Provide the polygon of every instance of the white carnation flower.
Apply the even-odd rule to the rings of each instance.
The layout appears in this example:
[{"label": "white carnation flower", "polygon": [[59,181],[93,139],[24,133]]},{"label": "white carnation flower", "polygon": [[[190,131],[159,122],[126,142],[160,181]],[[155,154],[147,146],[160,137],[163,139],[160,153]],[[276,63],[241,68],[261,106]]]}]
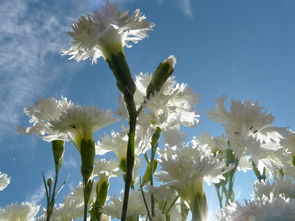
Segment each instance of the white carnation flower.
[{"label": "white carnation flower", "polygon": [[153,194],[155,202],[155,216],[153,220],[158,220],[158,221],[162,220],[166,220],[166,218],[165,214],[169,214],[171,219],[171,221],[174,220],[174,221],[181,220],[182,217],[181,214],[179,203],[174,200],[180,199],[179,198],[179,197],[175,190],[168,186],[164,185],[158,187],[148,186],[148,192],[151,196]]},{"label": "white carnation flower", "polygon": [[37,101],[33,107],[25,107],[24,110],[25,114],[30,118],[29,122],[33,125],[30,127],[18,127],[18,132],[24,134],[35,134],[41,137],[44,141],[63,140],[67,139],[65,134],[58,133],[50,128],[50,121],[58,119],[63,112],[72,107],[76,105],[70,101],[68,101],[66,97],[61,97],[61,99],[59,100],[52,98],[43,98]]},{"label": "white carnation flower", "polygon": [[[52,221],[69,221],[83,217],[84,205],[84,201],[83,184],[79,182],[79,185],[75,187],[71,193],[69,195],[65,196],[63,204],[61,204],[56,208],[53,211],[51,218]],[[96,182],[94,182],[92,186],[92,190],[90,195],[89,204],[90,206],[95,200],[96,192],[95,187],[96,189]]]},{"label": "white carnation flower", "polygon": [[98,130],[106,126],[115,122],[116,120],[114,119],[111,111],[104,111],[94,107],[85,107],[75,106],[64,111],[59,118],[50,121],[50,128],[58,133],[64,134],[68,135],[75,145],[80,151],[80,147],[82,139],[86,139],[93,140],[93,133]]},{"label": "white carnation flower", "polygon": [[267,113],[264,107],[259,106],[258,102],[254,103],[249,101],[242,101],[244,102],[236,101],[231,101],[230,111],[227,111],[224,104],[226,97],[222,97],[217,99],[216,100],[217,104],[215,110],[207,112],[207,115],[214,121],[223,124],[227,133],[229,137],[236,136],[245,136],[243,137],[251,136],[255,136],[262,130],[270,126],[274,119],[272,115]]},{"label": "white carnation flower", "polygon": [[[116,152],[115,153],[119,159],[120,160],[124,160],[126,157],[127,152],[128,136],[128,129],[123,127],[122,131],[118,132],[112,131],[111,134],[106,134],[101,140],[96,143],[96,153],[100,155],[102,155],[110,151]],[[142,125],[137,125],[136,127],[135,138],[135,155],[138,156],[143,153],[144,153],[151,148],[150,141],[151,138],[153,134],[153,130],[152,130],[148,127],[140,126]]]},{"label": "white carnation flower", "polygon": [[242,205],[237,202],[230,205],[221,210],[217,215],[217,221],[247,221],[251,220],[264,221],[290,221],[294,220],[295,214],[295,200],[287,199],[281,196],[275,198],[273,195],[269,197],[271,198],[264,197],[251,201],[247,201]]},{"label": "white carnation flower", "polygon": [[8,185],[9,185],[10,181],[11,178],[7,176],[7,174],[0,172],[0,191],[4,190]]},{"label": "white carnation flower", "polygon": [[288,198],[295,199],[295,185],[294,178],[287,177],[283,177],[279,175],[274,177],[272,184],[269,179],[265,181],[260,182],[256,181],[253,186],[254,190],[254,197],[257,198],[257,197],[261,198],[264,196],[270,197],[271,193],[272,194],[276,197],[280,195],[282,195]]},{"label": "white carnation flower", "polygon": [[180,146],[179,147],[173,146],[175,147],[169,147],[163,150],[159,150],[160,159],[159,160],[161,164],[162,172],[156,174],[160,181],[165,183],[173,189],[177,190],[180,196],[184,199],[189,201],[190,197],[194,197],[194,191],[196,191],[196,183],[200,183],[202,186],[203,180],[209,184],[214,183],[218,183],[222,179],[224,179],[223,175],[224,171],[225,163],[219,160],[207,152],[205,152],[199,147],[188,146],[184,147]]},{"label": "white carnation flower", "polygon": [[[135,192],[130,192],[128,203],[127,217],[131,217],[139,215],[146,215],[147,213],[146,207],[145,207],[142,195],[143,194],[139,191]],[[114,218],[120,218],[123,204],[123,193],[125,192],[121,192],[121,198],[117,198],[116,195],[112,198],[111,202],[103,208],[103,213],[110,216]],[[146,196],[146,200],[149,200],[150,197]]]},{"label": "white carnation flower", "polygon": [[146,17],[142,15],[139,9],[135,10],[132,16],[128,15],[128,11],[118,11],[117,6],[114,4],[107,3],[106,5],[102,6],[98,11],[94,11],[91,15],[85,16],[81,16],[79,20],[72,25],[74,31],[67,33],[73,38],[72,47],[68,50],[63,50],[62,55],[71,55],[70,59],[74,59],[79,62],[90,58],[95,64],[98,58],[102,56],[106,59],[110,58],[111,54],[123,53],[123,46],[130,47],[129,41],[135,43],[147,37],[147,31],[151,30],[154,24],[146,21]]},{"label": "white carnation flower", "polygon": [[[114,152],[118,158],[120,166],[121,166],[120,169],[125,166],[126,162],[128,139],[128,129],[124,128],[123,127],[123,131],[117,132],[112,131],[111,134],[107,134],[100,140],[102,141],[97,141],[95,148],[96,154],[101,155],[103,155],[108,152]],[[140,135],[142,134],[139,126],[138,128],[138,125],[135,134],[135,159],[133,173],[133,181],[137,182],[138,180],[138,169],[139,169],[141,165],[141,161],[139,155],[146,152],[149,148],[150,150],[150,145],[149,141],[152,134],[148,135],[148,133],[146,134]],[[123,170],[121,170],[121,172],[127,172]]]},{"label": "white carnation flower", "polygon": [[99,159],[101,160],[96,160],[94,163],[93,174],[94,176],[98,176],[102,174],[109,178],[114,177],[116,177],[120,175],[119,166],[119,162],[114,160],[110,160],[110,161],[103,159]]},{"label": "white carnation flower", "polygon": [[281,142],[282,147],[286,149],[289,153],[290,151],[290,156],[293,157],[295,156],[295,134],[294,132],[290,130],[286,130],[285,133],[285,139],[282,139]]},{"label": "white carnation flower", "polygon": [[3,221],[34,221],[35,219],[35,217],[39,210],[40,206],[31,204],[32,203],[24,202],[20,204],[11,204],[2,209],[0,209],[0,220]]},{"label": "white carnation flower", "polygon": [[[188,127],[195,127],[199,121],[199,116],[195,110],[195,106],[199,103],[199,96],[191,91],[186,84],[180,84],[175,81],[173,76],[171,77],[165,82],[160,91],[157,91],[148,98],[146,96],[147,88],[152,78],[152,75],[144,74],[142,73],[136,77],[135,81],[136,87],[136,91],[134,95],[135,102],[137,109],[143,104],[143,110],[139,113],[137,124],[145,127],[151,125],[151,128],[156,129],[156,127],[160,127],[166,143],[173,145],[180,145],[184,140],[185,134],[179,130],[181,125]],[[128,116],[127,111],[122,98],[121,101],[121,105],[117,113],[127,118]]]}]

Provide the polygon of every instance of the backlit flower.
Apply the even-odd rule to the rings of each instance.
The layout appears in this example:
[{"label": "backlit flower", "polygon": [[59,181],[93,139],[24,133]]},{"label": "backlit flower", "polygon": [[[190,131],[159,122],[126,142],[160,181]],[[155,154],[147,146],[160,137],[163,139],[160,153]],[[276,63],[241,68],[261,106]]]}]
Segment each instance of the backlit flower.
[{"label": "backlit flower", "polygon": [[264,197],[250,201],[245,201],[245,203],[241,205],[241,204],[237,202],[230,205],[221,210],[217,216],[217,221],[248,221],[252,220],[263,221],[289,221],[294,220],[295,214],[295,200],[287,199],[281,196],[277,197],[272,195],[270,198],[264,196]]},{"label": "backlit flower", "polygon": [[3,221],[34,221],[36,215],[39,210],[39,206],[34,205],[30,203],[24,202],[20,204],[11,204],[2,209],[0,209],[0,220]]},{"label": "backlit flower", "polygon": [[79,62],[90,58],[95,64],[99,57],[103,56],[105,59],[109,59],[112,54],[124,53],[123,48],[124,46],[131,47],[130,42],[136,43],[141,40],[147,37],[147,31],[151,30],[154,25],[146,21],[146,17],[142,15],[139,9],[134,11],[133,15],[128,15],[128,11],[118,11],[117,6],[114,4],[107,3],[98,10],[87,16],[81,16],[79,20],[72,25],[74,31],[67,33],[72,37],[73,41],[71,42],[72,46],[70,49],[61,51],[63,55],[71,55],[70,59],[74,59]]},{"label": "backlit flower", "polygon": [[217,104],[215,110],[207,112],[207,115],[214,121],[223,124],[227,133],[229,137],[236,136],[254,136],[258,133],[265,128],[270,126],[274,119],[272,115],[267,113],[264,107],[259,106],[258,102],[254,103],[249,101],[242,101],[244,102],[236,101],[231,101],[230,111],[227,111],[224,104],[226,97],[222,97],[217,99],[216,100]]},{"label": "backlit flower", "polygon": [[101,159],[94,162],[94,167],[93,172],[94,176],[98,176],[102,174],[104,174],[107,178],[116,177],[120,175],[119,166],[119,165],[118,161],[112,160],[109,161],[104,159]]},{"label": "backlit flower", "polygon": [[209,184],[214,183],[218,183],[222,179],[224,179],[223,174],[223,170],[225,166],[224,162],[219,160],[211,154],[207,152],[204,152],[201,148],[197,146],[190,145],[184,147],[180,146],[169,147],[163,150],[159,150],[160,158],[159,160],[161,164],[162,171],[156,175],[161,182],[166,183],[166,185],[177,191],[181,197],[185,200],[189,202],[194,200],[195,194],[197,192],[203,192],[202,186],[204,180]]},{"label": "backlit flower", "polygon": [[75,104],[69,101],[64,96],[60,100],[52,98],[43,98],[37,101],[33,107],[28,106],[24,108],[25,114],[30,118],[29,122],[32,123],[32,127],[18,127],[18,132],[22,134],[35,134],[39,136],[43,139],[47,141],[60,140],[65,140],[66,138],[65,134],[58,133],[52,130],[50,126],[49,121],[55,120],[59,118],[61,114],[69,108],[74,106]]},{"label": "backlit flower", "polygon": [[[147,213],[146,207],[145,207],[142,195],[143,194],[139,191],[135,192],[130,192],[129,198],[128,205],[127,217],[131,217],[139,215],[146,215]],[[110,203],[103,208],[103,213],[110,216],[114,218],[120,218],[121,216],[121,212],[123,204],[123,191],[121,194],[122,198],[118,198],[115,196],[113,197]],[[150,197],[146,196],[146,198],[148,201]]]},{"label": "backlit flower", "polygon": [[[181,125],[188,127],[195,127],[199,121],[199,114],[194,110],[199,101],[199,96],[192,91],[186,84],[180,84],[175,81],[173,77],[169,77],[159,91],[156,91],[147,98],[147,88],[152,78],[152,75],[142,73],[136,77],[135,83],[136,87],[136,91],[134,95],[135,103],[138,109],[142,104],[144,109],[140,112],[137,123],[138,125],[149,126],[154,130],[158,127],[160,127],[166,143],[173,145],[177,145],[184,141],[185,134],[180,129]],[[127,111],[122,101],[118,113],[119,114],[127,118]]]},{"label": "backlit flower", "polygon": [[10,182],[10,177],[7,176],[7,174],[0,172],[0,191],[4,190],[9,184]]},{"label": "backlit flower", "polygon": [[254,197],[258,197],[262,198],[262,196],[267,196],[268,198],[272,194],[277,197],[280,195],[282,195],[288,198],[295,199],[295,187],[294,178],[287,177],[283,177],[279,175],[274,177],[273,182],[270,182],[269,178],[265,182],[260,182],[256,181],[253,186],[254,190]]},{"label": "backlit flower", "polygon": [[104,111],[94,107],[85,107],[75,106],[64,111],[59,118],[50,121],[51,126],[50,128],[58,133],[64,134],[68,135],[75,145],[80,150],[81,141],[84,139],[87,140],[93,140],[93,133],[98,130],[106,126],[115,122],[116,121],[113,117],[111,111]]}]

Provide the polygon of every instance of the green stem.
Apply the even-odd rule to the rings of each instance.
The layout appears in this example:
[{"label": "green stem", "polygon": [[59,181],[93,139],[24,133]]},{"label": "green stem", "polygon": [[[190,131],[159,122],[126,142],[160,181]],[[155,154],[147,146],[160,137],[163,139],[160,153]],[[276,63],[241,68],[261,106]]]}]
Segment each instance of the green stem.
[{"label": "green stem", "polygon": [[215,185],[215,191],[216,191],[219,202],[220,209],[224,208],[223,207],[222,202],[222,198],[223,198],[221,194],[220,193],[219,187],[220,188],[219,184],[215,184],[214,187]]},{"label": "green stem", "polygon": [[166,217],[170,212],[170,211],[176,202],[179,198],[179,194],[173,201],[169,207],[168,208],[166,212]]},{"label": "green stem", "polygon": [[88,203],[89,202],[85,203],[87,202],[84,202],[84,221],[87,221],[87,214],[88,210],[87,212],[88,208],[88,204],[87,206]]},{"label": "green stem", "polygon": [[[154,164],[154,160],[158,144],[158,143],[160,136],[161,130],[158,126],[152,137],[152,143],[151,141],[152,146],[151,151],[151,160],[150,158],[151,167],[150,172],[151,176],[150,185],[153,186],[153,182]],[[151,214],[153,218],[155,215],[155,213],[154,196],[155,195],[151,194]]]},{"label": "green stem", "polygon": [[147,203],[144,193],[143,188],[141,183],[141,179],[140,181],[140,188],[142,195],[145,206],[147,211],[148,217],[151,221],[152,220],[151,216]]},{"label": "green stem", "polygon": [[46,219],[46,221],[49,221],[52,214],[55,202],[55,196],[57,183],[58,179],[58,175],[59,171],[57,170],[56,169],[55,176],[54,185],[52,194],[51,195],[51,190],[48,195],[49,197],[49,202],[47,202]]},{"label": "green stem", "polygon": [[121,221],[125,221],[127,217],[128,202],[129,196],[130,187],[132,182],[132,174],[134,165],[135,153],[135,138],[136,118],[136,109],[134,100],[133,95],[129,94],[125,94],[124,96],[125,102],[126,103],[129,115],[129,127],[127,151],[127,167],[125,181],[124,197],[123,201],[122,212]]},{"label": "green stem", "polygon": [[135,149],[135,133],[137,114],[136,107],[133,95],[134,95],[136,88],[130,72],[130,70],[124,54],[122,52],[117,54],[113,54],[106,60],[116,79],[116,83],[119,90],[122,92],[129,116],[129,128],[127,150],[127,154],[126,171],[125,182],[124,195],[122,210],[121,220],[125,221],[127,217],[127,213],[129,193],[132,181],[132,173],[134,165],[135,153],[134,155]]}]

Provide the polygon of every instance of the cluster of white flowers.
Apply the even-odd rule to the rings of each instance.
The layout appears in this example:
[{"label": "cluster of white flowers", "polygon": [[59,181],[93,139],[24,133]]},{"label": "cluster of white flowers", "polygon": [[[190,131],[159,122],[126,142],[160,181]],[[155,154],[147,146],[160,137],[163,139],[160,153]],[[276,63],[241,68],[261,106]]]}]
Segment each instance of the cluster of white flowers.
[{"label": "cluster of white flowers", "polygon": [[239,202],[233,203],[229,206],[221,210],[221,211],[217,216],[217,221],[246,221],[250,220],[269,221],[273,221],[277,220],[284,221],[289,221],[294,220],[295,212],[295,203],[293,199],[292,200],[281,196],[277,197],[269,196],[271,197],[262,197],[261,199],[257,199],[250,201],[245,201],[245,203],[241,205]]},{"label": "cluster of white flowers", "polygon": [[[121,217],[126,191],[121,191],[121,197],[107,195],[111,178],[122,176],[125,182],[131,177],[131,191],[126,209],[128,220],[150,219],[156,221],[170,220],[174,221],[187,219],[187,210],[191,211],[193,221],[207,221],[207,199],[203,187],[204,183],[215,186],[220,204],[225,201],[226,205],[217,215],[217,221],[270,221],[279,220],[286,221],[295,219],[295,133],[287,128],[273,126],[274,117],[256,102],[246,101],[232,101],[228,111],[225,106],[225,97],[218,98],[216,108],[207,113],[210,119],[223,125],[226,134],[216,137],[203,133],[186,143],[186,134],[182,131],[183,127],[195,128],[199,121],[199,114],[195,110],[200,98],[186,84],[177,82],[172,74],[177,59],[171,55],[161,63],[154,74],[138,74],[131,86],[119,88],[124,82],[117,81],[119,89],[123,92],[117,114],[127,120],[136,119],[134,125],[135,131],[122,125],[120,131],[113,131],[95,142],[94,135],[96,131],[117,121],[111,111],[106,111],[93,107],[84,107],[69,101],[64,96],[60,99],[46,98],[38,100],[34,107],[25,107],[24,112],[30,119],[31,127],[18,127],[18,132],[24,134],[35,134],[46,141],[66,141],[71,140],[79,151],[81,156],[83,182],[73,189],[69,195],[65,196],[64,201],[49,212],[49,206],[39,218],[35,218],[40,207],[29,203],[12,204],[0,210],[0,221],[19,221],[48,220],[48,213],[52,221],[71,221],[84,217],[86,221],[88,212],[102,220]],[[90,58],[94,64],[101,55],[108,63],[112,70],[119,66],[115,75],[129,68],[118,55],[124,54],[123,47],[131,47],[130,42],[134,43],[147,37],[147,33],[153,26],[137,9],[131,17],[127,11],[119,12],[115,4],[108,3],[88,16],[83,16],[72,26],[73,31],[68,33],[73,39],[71,49],[62,51],[62,55],[69,55],[78,62]],[[242,204],[233,200],[234,178],[236,169],[253,170],[259,181],[255,182],[253,198]],[[0,172],[0,192],[10,183],[10,178],[5,174]],[[61,166],[64,147],[56,150],[59,157],[57,166]],[[104,159],[106,152],[113,152],[118,159]],[[143,165],[147,165],[144,175],[139,177],[139,168]],[[44,185],[51,190],[52,180]],[[127,156],[135,159],[131,166]],[[125,97],[132,100],[130,105]],[[164,69],[167,75],[161,76]],[[135,91],[127,91],[135,87]],[[156,176],[158,182],[153,183]],[[126,173],[131,168],[132,173]],[[111,63],[112,56],[116,57]],[[133,111],[134,116],[129,117]],[[134,106],[134,110],[129,110]]]},{"label": "cluster of white flowers", "polygon": [[265,181],[261,182],[256,181],[254,185],[254,192],[253,199],[242,204],[235,202],[225,208],[219,212],[217,216],[217,220],[223,221],[254,220],[270,221],[275,220],[293,220],[295,215],[294,209],[295,207],[295,189],[294,178],[287,177],[283,177],[280,175],[276,175],[272,182],[269,179]]},{"label": "cluster of white flowers", "polygon": [[261,173],[265,168],[269,174],[272,175],[279,172],[280,169],[284,169],[290,166],[290,163],[286,163],[287,154],[283,145],[287,133],[287,129],[282,127],[273,127],[272,125],[274,118],[272,115],[266,112],[264,107],[261,107],[256,101],[255,103],[248,101],[243,102],[237,101],[231,101],[230,111],[227,111],[224,105],[225,97],[222,97],[217,100],[217,105],[215,110],[207,112],[209,118],[223,125],[225,129],[226,135],[222,137],[211,138],[211,140],[206,136],[201,139],[204,143],[209,142],[216,150],[223,151],[227,149],[233,150],[235,157],[240,160],[239,168],[243,170],[252,169],[252,164],[253,162]]},{"label": "cluster of white flowers", "polygon": [[[146,132],[154,131],[156,127],[161,128],[166,143],[170,145],[179,145],[184,141],[185,135],[180,129],[180,126],[195,127],[199,121],[199,115],[196,111],[195,108],[199,101],[199,96],[192,91],[185,83],[177,83],[173,77],[168,78],[160,90],[148,97],[147,96],[147,89],[153,75],[140,73],[135,79],[136,91],[134,96],[135,98],[135,103],[138,108],[142,106],[144,110],[139,113],[137,124],[143,128]],[[121,115],[127,118],[127,111],[122,101],[121,106],[117,112]],[[176,62],[174,57],[171,56],[163,62],[170,62],[173,68]]]}]

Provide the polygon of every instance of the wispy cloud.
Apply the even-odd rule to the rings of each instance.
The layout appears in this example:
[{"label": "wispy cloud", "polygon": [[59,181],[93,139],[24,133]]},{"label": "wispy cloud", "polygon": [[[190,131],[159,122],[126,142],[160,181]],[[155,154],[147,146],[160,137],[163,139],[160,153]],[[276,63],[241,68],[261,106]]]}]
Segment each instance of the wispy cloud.
[{"label": "wispy cloud", "polygon": [[64,167],[71,168],[77,168],[78,166],[77,160],[71,156],[67,158],[66,158],[63,164],[66,166]]},{"label": "wispy cloud", "polygon": [[[0,93],[0,138],[12,130],[15,130],[15,126],[19,120],[20,114],[24,105],[32,104],[32,100],[45,94],[47,90],[58,76],[57,71],[51,71],[52,62],[49,61],[50,56],[59,54],[57,53],[63,46],[67,40],[65,33],[69,29],[71,22],[70,17],[84,9],[79,0],[56,1],[56,3],[34,0],[10,0],[1,3],[0,12],[1,25],[0,28]],[[63,10],[67,8],[66,15]]]},{"label": "wispy cloud", "polygon": [[[191,5],[191,0],[175,0],[177,3],[179,9],[186,15],[191,18],[193,17],[193,13]],[[161,4],[166,0],[158,0],[158,3]]]},{"label": "wispy cloud", "polygon": [[191,0],[179,0],[179,7],[182,12],[186,15],[190,17],[193,17],[193,14],[191,6]]}]

